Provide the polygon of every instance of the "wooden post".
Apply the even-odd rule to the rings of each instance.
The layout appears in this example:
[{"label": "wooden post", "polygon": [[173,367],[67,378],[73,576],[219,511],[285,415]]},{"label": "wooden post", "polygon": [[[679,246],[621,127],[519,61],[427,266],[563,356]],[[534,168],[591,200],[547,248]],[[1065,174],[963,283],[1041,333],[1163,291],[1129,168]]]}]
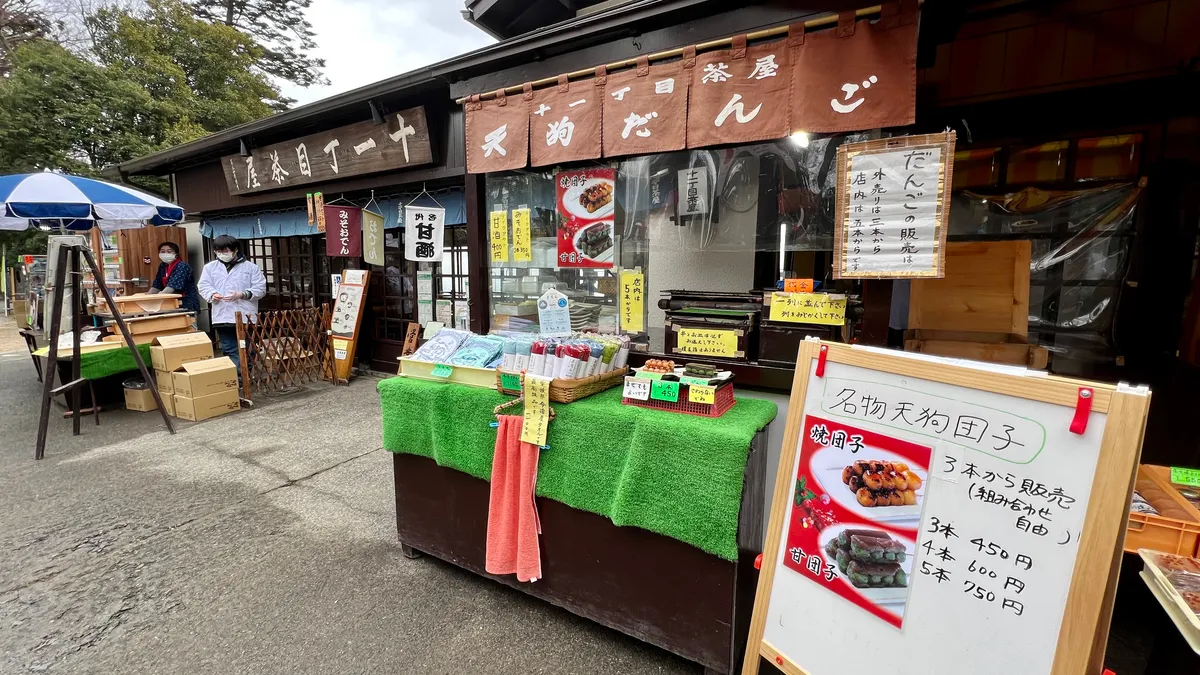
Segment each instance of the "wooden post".
[{"label": "wooden post", "polygon": [[[71,382],[78,382],[81,377],[81,338],[84,309],[85,305],[82,301],[82,268],[79,249],[74,247],[70,252],[70,270],[72,294],[72,335],[73,339],[72,354],[72,369]],[[81,400],[80,386],[76,385],[71,390],[72,432],[76,437],[80,434]],[[97,403],[93,400],[92,405]]]},{"label": "wooden post", "polygon": [[43,380],[43,391],[35,453],[35,461],[44,458],[48,421],[55,378],[57,371],[58,342],[62,311],[61,294],[65,281],[68,252],[66,247],[59,247],[53,283],[55,303],[51,310],[50,336],[48,343],[48,365]]},{"label": "wooden post", "polygon": [[235,321],[236,337],[239,353],[239,375],[244,399],[251,401],[249,365],[248,360],[249,350],[247,347],[247,331],[244,325],[241,312],[235,312]]}]

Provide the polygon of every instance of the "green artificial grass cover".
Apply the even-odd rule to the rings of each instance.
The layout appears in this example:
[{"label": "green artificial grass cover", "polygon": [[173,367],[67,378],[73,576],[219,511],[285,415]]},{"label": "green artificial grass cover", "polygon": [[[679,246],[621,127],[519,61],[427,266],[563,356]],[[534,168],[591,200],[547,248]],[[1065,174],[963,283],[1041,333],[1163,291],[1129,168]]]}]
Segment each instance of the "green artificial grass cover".
[{"label": "green artificial grass cover", "polygon": [[[128,348],[124,347],[120,349],[107,350],[91,353],[81,354],[80,362],[81,368],[81,377],[90,380],[97,380],[108,376],[130,371],[137,371],[138,367],[136,362]],[[148,370],[152,368],[150,357],[150,345],[138,345],[138,350]]]},{"label": "green artificial grass cover", "polygon": [[[736,538],[744,471],[752,436],[776,417],[777,405],[765,400],[741,399],[724,416],[712,419],[622,405],[620,387],[568,404],[552,404],[558,416],[549,426],[546,449],[540,453],[536,494],[577,508],[609,517],[618,526],[636,526],[677,539],[728,560],[737,559]],[[385,450],[429,457],[441,465],[485,480],[489,480],[497,430],[489,426],[494,406],[512,399],[491,390],[396,376],[379,382]]]}]

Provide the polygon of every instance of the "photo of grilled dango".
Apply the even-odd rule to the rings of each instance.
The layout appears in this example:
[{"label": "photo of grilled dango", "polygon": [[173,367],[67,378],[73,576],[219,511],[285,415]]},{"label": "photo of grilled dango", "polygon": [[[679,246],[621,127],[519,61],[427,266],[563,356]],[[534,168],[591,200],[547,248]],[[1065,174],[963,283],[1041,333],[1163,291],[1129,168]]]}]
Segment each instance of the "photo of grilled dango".
[{"label": "photo of grilled dango", "polygon": [[878,460],[858,460],[842,469],[842,481],[854,493],[859,504],[865,507],[911,506],[917,504],[917,492],[922,486],[923,480],[904,463]]}]

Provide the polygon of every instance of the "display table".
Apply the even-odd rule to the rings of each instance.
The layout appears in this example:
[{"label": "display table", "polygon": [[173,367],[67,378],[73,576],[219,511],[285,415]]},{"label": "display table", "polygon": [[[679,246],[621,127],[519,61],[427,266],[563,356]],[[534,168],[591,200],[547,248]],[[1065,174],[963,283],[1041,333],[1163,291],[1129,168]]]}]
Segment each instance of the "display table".
[{"label": "display table", "polygon": [[[568,405],[552,404],[557,413],[540,458],[537,488],[544,578],[533,584],[518,584],[513,576],[492,578],[696,662],[717,673],[734,672],[740,661],[755,591],[754,557],[761,551],[766,457],[764,429],[777,414],[774,403],[743,398],[721,418],[709,419],[620,405],[619,388]],[[385,448],[394,453],[398,537],[407,549],[426,553],[484,575],[490,472],[496,432],[492,408],[511,398],[490,390],[397,377],[380,382]]]},{"label": "display table", "polygon": [[[99,405],[123,403],[124,397],[122,382],[128,373],[138,371],[138,366],[125,343],[103,343],[103,345],[87,346],[80,350],[80,377],[91,381]],[[72,350],[68,348],[59,348],[56,379],[60,384],[72,381],[71,368]],[[82,408],[94,407],[88,387],[80,390]],[[150,345],[139,345],[138,349],[146,366],[150,368]],[[43,347],[32,353],[35,357],[48,360],[48,347]]]}]

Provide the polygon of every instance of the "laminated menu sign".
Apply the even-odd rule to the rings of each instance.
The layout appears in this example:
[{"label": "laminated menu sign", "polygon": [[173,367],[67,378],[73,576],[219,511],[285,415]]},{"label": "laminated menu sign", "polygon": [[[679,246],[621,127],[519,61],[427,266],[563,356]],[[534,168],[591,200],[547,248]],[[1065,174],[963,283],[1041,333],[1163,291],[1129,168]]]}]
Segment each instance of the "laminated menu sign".
[{"label": "laminated menu sign", "polygon": [[857,606],[899,628],[903,626],[922,505],[932,449],[828,418],[807,416],[802,427],[799,467],[783,563],[786,567],[819,584]]},{"label": "laminated menu sign", "polygon": [[645,288],[644,275],[639,269],[625,269],[620,272],[620,328],[629,333],[641,333],[644,329],[644,302]]},{"label": "laminated menu sign", "polygon": [[838,150],[834,278],[944,278],[946,236],[955,134],[948,133],[885,139],[842,145]]},{"label": "laminated menu sign", "polygon": [[680,328],[678,332],[678,339],[676,349],[678,353],[691,355],[721,357],[734,357],[738,355],[737,342],[737,335],[733,330]]},{"label": "laminated menu sign", "polygon": [[513,262],[530,262],[532,258],[531,229],[531,213],[529,208],[512,209],[512,227],[513,233],[512,242]]},{"label": "laminated menu sign", "polygon": [[841,294],[791,293],[774,292],[771,297],[769,320],[774,321],[826,325],[844,325],[847,302],[846,296]]},{"label": "laminated menu sign", "polygon": [[538,299],[538,312],[540,335],[548,337],[565,337],[570,335],[572,331],[568,299],[560,292],[554,289],[549,289]]},{"label": "laminated menu sign", "polygon": [[559,219],[557,238],[558,267],[587,268],[613,268],[615,252],[614,226],[615,218],[615,169],[604,168],[562,172],[556,175],[557,208]]}]

